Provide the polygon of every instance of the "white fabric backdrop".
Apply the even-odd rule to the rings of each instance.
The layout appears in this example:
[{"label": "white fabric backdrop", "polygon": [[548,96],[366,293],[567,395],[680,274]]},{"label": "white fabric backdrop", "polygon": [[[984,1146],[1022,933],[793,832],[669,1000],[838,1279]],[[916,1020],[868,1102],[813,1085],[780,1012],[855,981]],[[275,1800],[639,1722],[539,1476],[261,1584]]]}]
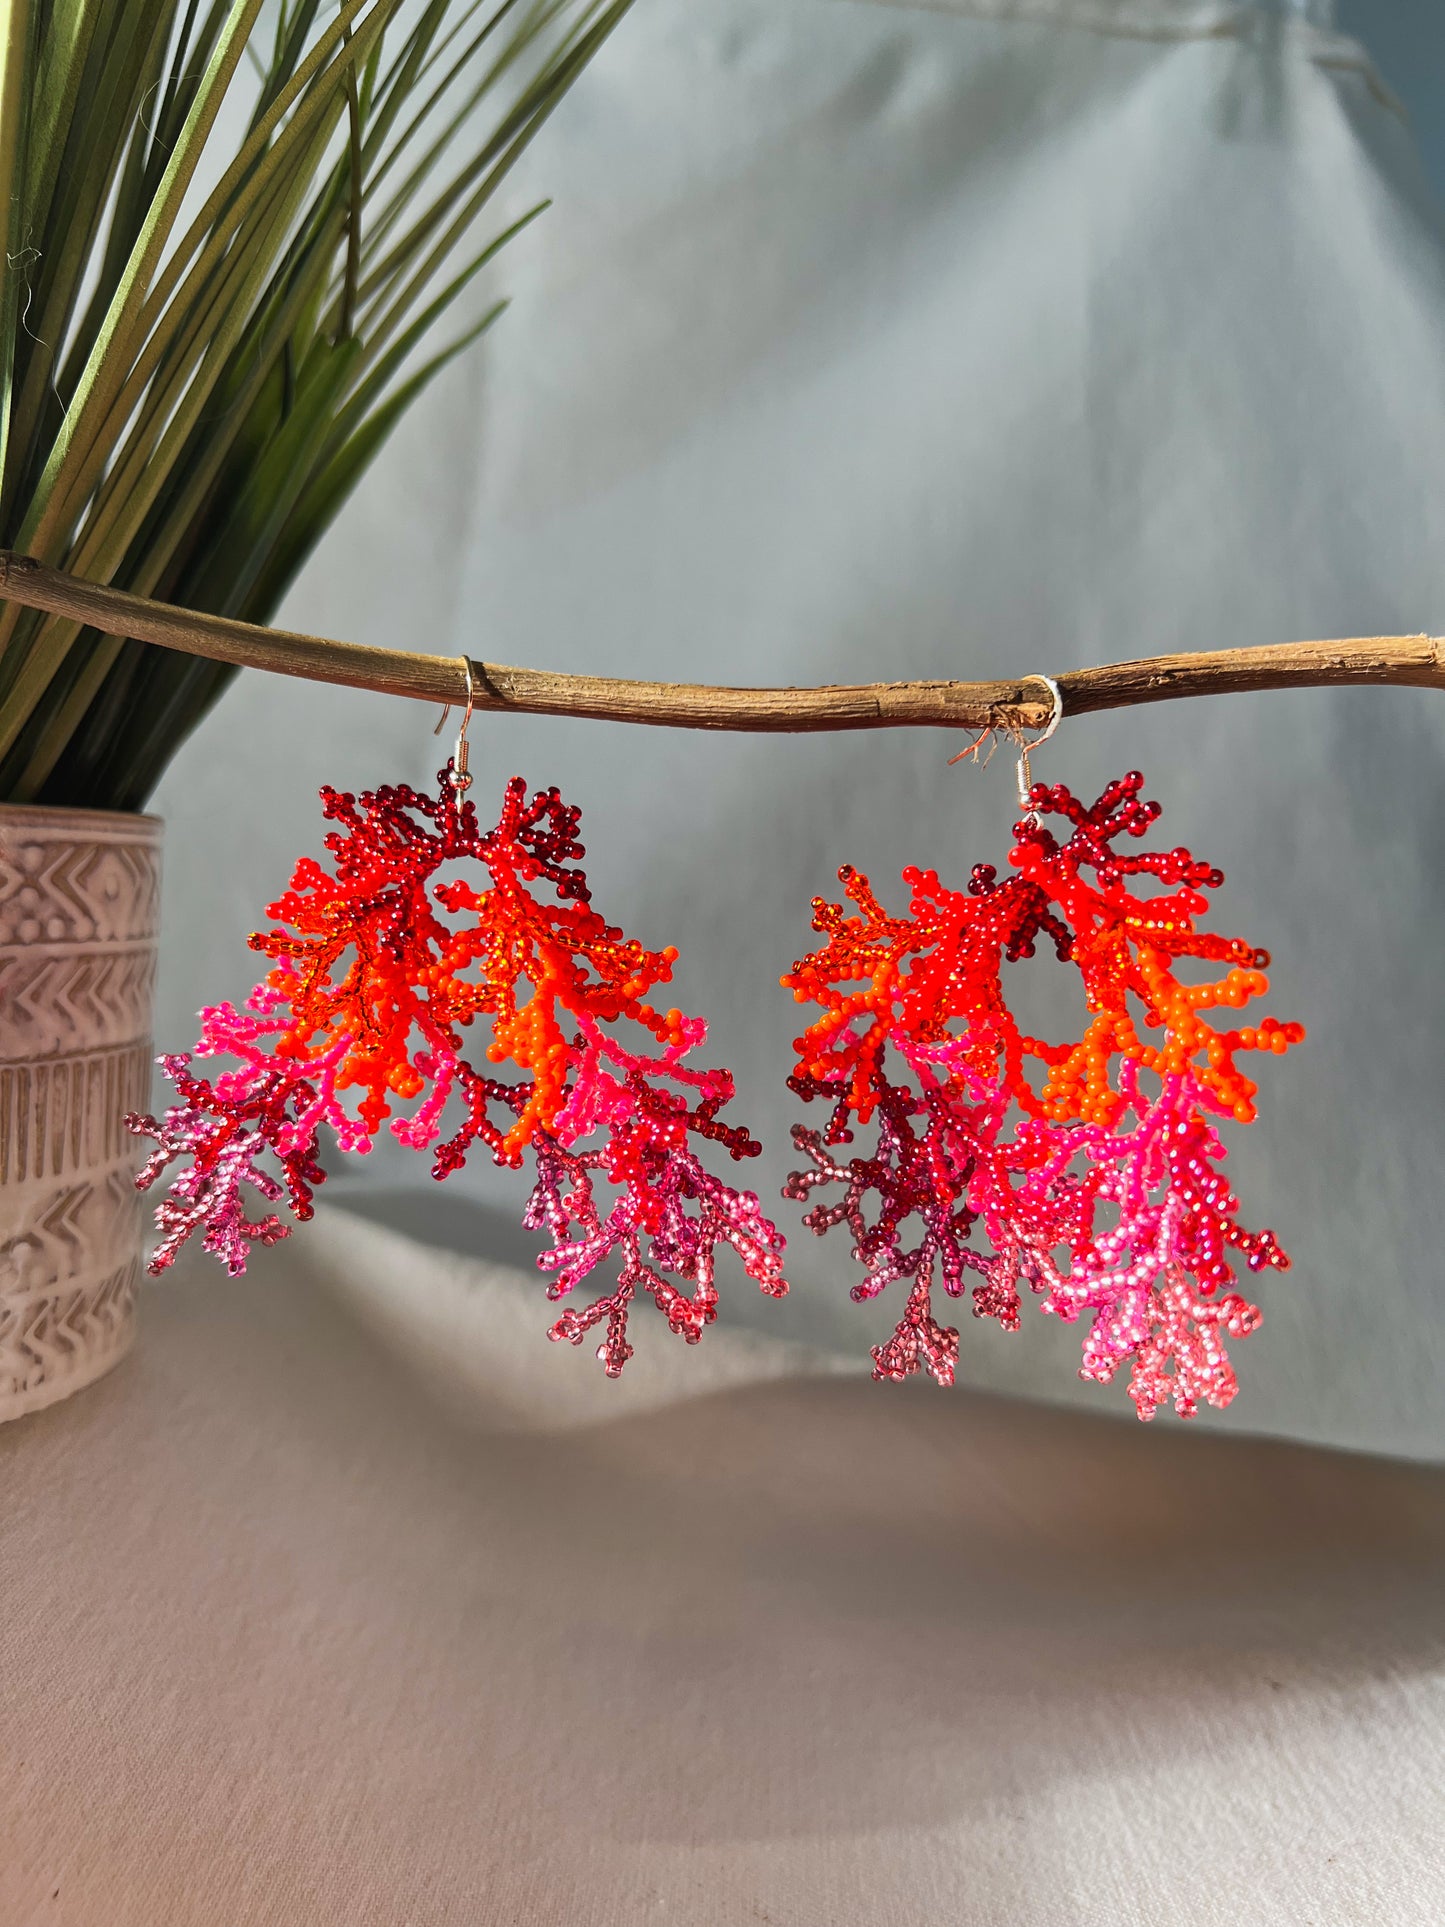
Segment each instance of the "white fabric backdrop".
[{"label": "white fabric backdrop", "polygon": [[[0,1429],[0,1924],[11,1927],[999,1927],[1437,1927],[1445,1911],[1443,1644],[1445,1472],[1276,1442],[1159,1432],[973,1393],[833,1377],[781,1380],[724,1329],[693,1362],[701,1395],[660,1407],[642,1376],[599,1387],[589,1360],[546,1347],[560,1378],[595,1386],[587,1421],[564,1432],[536,1369],[515,1282],[326,1212],[243,1290],[205,1290],[195,1261],[152,1293],[136,1355],[82,1397]],[[431,1316],[483,1364],[466,1392],[456,1357],[395,1346],[385,1283],[412,1269]]]},{"label": "white fabric backdrop", "polygon": [[[528,157],[513,205],[551,192],[557,204],[502,261],[511,312],[403,430],[288,604],[286,620],[327,633],[573,670],[745,682],[1010,673],[1228,642],[1445,628],[1445,286],[1440,239],[1402,123],[1355,47],[1304,21],[1201,0],[925,8],[835,0],[644,0]],[[1264,1285],[1265,1330],[1241,1349],[1236,1425],[1402,1453],[1445,1454],[1440,1072],[1445,1031],[1441,703],[1420,693],[1369,691],[1200,702],[1069,723],[1038,767],[1083,789],[1137,763],[1166,807],[1163,831],[1224,865],[1218,922],[1275,952],[1273,1009],[1310,1025],[1309,1046],[1264,1073],[1263,1116],[1234,1154],[1247,1221],[1274,1225],[1296,1262]],[[626,731],[593,723],[482,720],[474,734],[483,794],[517,770],[580,801],[599,902],[648,941],[679,943],[678,1001],[706,1015],[769,1155],[748,1179],[775,1195],[796,1111],[780,1075],[796,1019],[775,979],[807,941],[807,901],[850,859],[893,896],[908,861],[957,874],[1005,849],[1012,771],[947,769],[952,742],[934,731],[785,741]],[[254,973],[243,939],[318,829],[316,787],[428,776],[438,761],[429,714],[405,704],[248,677],[182,754],[156,802],[171,821],[160,1043],[187,1045],[200,1002],[243,994]],[[517,1257],[522,1181],[479,1168],[442,1210],[420,1161],[398,1152],[335,1195],[456,1243]],[[795,1295],[781,1308],[726,1279],[722,1315],[861,1355],[897,1312],[852,1306],[846,1242],[814,1243],[782,1203]],[[1076,1383],[1077,1336],[1036,1317],[1013,1339],[964,1319],[964,1381],[1128,1411],[1123,1394]],[[638,1345],[672,1344],[655,1315],[637,1315]]]}]

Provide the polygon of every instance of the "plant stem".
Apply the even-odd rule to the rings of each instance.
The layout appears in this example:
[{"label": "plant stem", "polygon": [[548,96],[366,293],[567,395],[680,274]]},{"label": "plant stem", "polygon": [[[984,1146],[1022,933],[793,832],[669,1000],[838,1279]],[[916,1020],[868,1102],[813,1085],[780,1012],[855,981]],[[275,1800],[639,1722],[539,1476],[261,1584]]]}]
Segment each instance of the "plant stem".
[{"label": "plant stem", "polygon": [[[737,688],[600,678],[472,661],[477,711],[555,714],[648,725],[733,731],[802,732],[912,726],[1029,729],[1045,726],[1053,706],[1029,677],[978,682],[922,681],[798,688]],[[0,550],[0,599],[80,622],[113,636],[129,637],[212,660],[435,703],[464,703],[468,681],[463,659],[392,651],[288,632],[178,608],[82,580],[10,551]],[[1317,686],[1389,684],[1445,689],[1445,639],[1421,635],[1303,642],[1163,656],[1065,672],[1056,678],[1069,715],[1183,697]]]}]

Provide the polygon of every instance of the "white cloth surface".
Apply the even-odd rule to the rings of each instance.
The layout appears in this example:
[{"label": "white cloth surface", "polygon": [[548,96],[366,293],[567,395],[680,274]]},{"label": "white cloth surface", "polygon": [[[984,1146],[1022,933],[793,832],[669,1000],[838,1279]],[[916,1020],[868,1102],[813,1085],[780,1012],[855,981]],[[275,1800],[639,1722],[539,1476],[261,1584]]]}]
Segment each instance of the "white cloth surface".
[{"label": "white cloth surface", "polygon": [[[320,632],[589,672],[750,682],[1040,671],[1162,650],[1445,627],[1445,271],[1408,136],[1357,50],[1302,14],[1159,0],[1001,8],[860,5],[851,0],[643,0],[530,151],[510,200],[557,199],[497,268],[512,309],[398,436],[291,600],[287,619]],[[1067,722],[1035,768],[1084,792],[1137,765],[1167,809],[1160,830],[1225,867],[1213,922],[1274,952],[1272,1011],[1308,1024],[1308,1046],[1262,1069],[1262,1115],[1231,1153],[1246,1224],[1274,1226],[1296,1266],[1263,1282],[1264,1330],[1237,1349],[1243,1393],[1224,1423],[1385,1452],[1445,1456],[1441,1042],[1445,1029],[1441,701],[1425,692],[1364,690],[1195,701]],[[1013,769],[949,769],[940,731],[771,740],[632,730],[589,722],[480,718],[473,737],[481,798],[516,770],[579,801],[598,904],[649,943],[678,943],[677,1002],[704,1015],[766,1153],[746,1179],[776,1199],[800,1108],[782,1083],[798,1011],[775,981],[809,941],[808,904],[852,860],[895,905],[908,862],[957,878],[1006,851]],[[201,1003],[245,995],[257,962],[243,945],[301,849],[318,849],[317,786],[428,778],[440,758],[428,715],[409,704],[249,676],[180,758],[158,801],[171,820],[160,1042],[185,1047]],[[893,1326],[897,1305],[853,1306],[846,1236],[814,1241],[780,1201],[794,1295],[779,1306],[725,1268],[722,1319],[860,1356]],[[964,1382],[1126,1410],[1123,1391],[1078,1384],[1079,1332],[1033,1316],[1016,1338],[964,1319]],[[1060,968],[1042,961],[1016,972],[1023,1012],[1058,1035],[1079,1015]],[[448,1184],[473,1204],[519,1216],[524,1181],[480,1163]],[[430,1188],[423,1160],[391,1147],[364,1183]]]},{"label": "white cloth surface", "polygon": [[[311,1236],[269,1252],[239,1288],[192,1273],[147,1290],[139,1348],[82,1397],[0,1429],[0,1922],[11,1927],[754,1927],[1434,1927],[1445,1911],[1440,1792],[1445,1766],[1445,1472],[1280,1443],[1126,1424],[963,1390],[951,1398],[834,1375],[733,1377],[735,1336],[698,1358],[707,1393],[667,1405],[649,1396],[579,1428],[554,1400],[495,1426],[492,1387],[463,1388],[431,1334],[380,1344],[371,1309],[388,1272],[441,1322],[474,1316],[505,1382],[529,1371],[507,1353],[540,1342],[530,1284],[323,1212]],[[550,1347],[564,1370],[590,1360]]]}]

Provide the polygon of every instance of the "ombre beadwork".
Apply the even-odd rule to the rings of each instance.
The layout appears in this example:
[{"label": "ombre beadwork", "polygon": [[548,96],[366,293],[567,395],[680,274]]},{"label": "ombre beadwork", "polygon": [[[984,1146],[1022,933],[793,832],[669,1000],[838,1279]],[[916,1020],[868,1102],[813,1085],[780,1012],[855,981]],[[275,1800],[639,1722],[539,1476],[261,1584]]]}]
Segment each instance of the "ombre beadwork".
[{"label": "ombre beadwork", "polygon": [[[812,925],[826,940],[781,981],[822,1012],[799,1039],[792,1089],[832,1107],[825,1128],[792,1130],[811,1167],[790,1178],[783,1195],[810,1205],[803,1222],[820,1235],[845,1222],[865,1274],[852,1296],[866,1300],[903,1280],[908,1296],[893,1337],[874,1349],[875,1377],[901,1379],[922,1367],[946,1385],[956,1372],[960,1334],[934,1316],[933,1283],[958,1298],[971,1278],[974,1313],[1018,1329],[1022,1285],[1068,1322],[1091,1313],[1080,1376],[1107,1383],[1128,1360],[1131,1397],[1144,1420],[1170,1399],[1181,1416],[1231,1401],[1238,1385],[1222,1341],[1255,1331],[1262,1315],[1235,1287],[1234,1256],[1255,1271],[1289,1264],[1272,1232],[1241,1229],[1237,1201],[1218,1167],[1226,1153],[1215,1120],[1253,1121],[1256,1089],[1237,1059],[1252,1052],[1282,1053],[1305,1036],[1302,1026],[1265,1017],[1249,1027],[1216,1028],[1205,1013],[1238,1010],[1267,990],[1265,952],[1195,927],[1223,873],[1183,850],[1121,855],[1114,843],[1143,836],[1160,812],[1131,771],[1086,808],[1063,786],[1034,785],[1009,858],[1013,875],[978,866],[965,893],[946,888],[933,871],[905,870],[910,913],[892,918],[851,866],[838,873],[854,912],[815,898]],[[1078,1041],[1053,1044],[1021,1033],[1004,997],[1003,965],[1033,956],[1040,937],[1081,972],[1088,1023]],[[1185,958],[1229,966],[1215,982],[1183,984],[1174,969]],[[834,1157],[868,1123],[878,1132],[871,1156]],[[1148,877],[1165,887],[1160,895],[1137,895],[1132,883]],[[1047,815],[1066,820],[1064,841],[1043,823]]]},{"label": "ombre beadwork", "polygon": [[[249,941],[275,965],[241,1011],[226,1003],[204,1010],[196,1057],[231,1055],[240,1065],[207,1081],[183,1054],[161,1059],[181,1099],[161,1118],[131,1115],[128,1128],[157,1142],[138,1182],[146,1189],[177,1159],[185,1163],[155,1213],[162,1236],[149,1268],[161,1273],[193,1234],[235,1275],[244,1271],[251,1247],[287,1235],[279,1216],[249,1217],[245,1186],[306,1220],[323,1173],[319,1130],[329,1125],[342,1150],[366,1152],[385,1121],[397,1140],[418,1151],[434,1145],[432,1175],[445,1179],[480,1142],[499,1165],[520,1166],[530,1150],[537,1176],[523,1222],[551,1238],[537,1264],[553,1276],[548,1295],[560,1300],[616,1253],[619,1282],[583,1309],[565,1309],[549,1335],[576,1343],[605,1321],[598,1357],[615,1377],[628,1359],[627,1311],[640,1287],[653,1297],[675,1333],[694,1343],[716,1315],[715,1250],[728,1244],[763,1291],[781,1297],[783,1239],[753,1194],[728,1186],[703,1167],[697,1148],[712,1141],[740,1161],[761,1149],[744,1127],[719,1120],[735,1089],[731,1073],[686,1062],[706,1038],[704,1022],[644,1001],[670,977],[676,950],[648,951],[592,909],[577,833],[580,812],[551,789],[529,797],[520,777],[507,784],[498,825],[483,833],[448,764],[434,798],[400,784],[356,795],[322,790],[332,870],[308,857],[297,864],[289,890],[267,911],[277,925]],[[490,887],[434,880],[441,866],[470,858],[485,867]],[[489,1020],[483,1070],[463,1056],[463,1035],[478,1018]],[[622,1019],[648,1035],[656,1049],[628,1050],[613,1034]]]}]

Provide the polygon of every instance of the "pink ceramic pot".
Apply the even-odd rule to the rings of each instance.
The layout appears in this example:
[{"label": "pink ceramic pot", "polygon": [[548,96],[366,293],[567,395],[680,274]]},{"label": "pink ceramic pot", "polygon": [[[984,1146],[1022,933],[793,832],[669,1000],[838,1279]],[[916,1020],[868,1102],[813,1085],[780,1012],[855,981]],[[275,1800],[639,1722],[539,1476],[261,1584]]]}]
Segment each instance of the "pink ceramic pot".
[{"label": "pink ceramic pot", "polygon": [[142,1148],[122,1127],[126,1111],[149,1106],[162,824],[145,816],[0,804],[0,1420],[17,1417],[70,1395],[112,1368],[132,1343],[141,1254],[142,1204],[132,1185]]}]

